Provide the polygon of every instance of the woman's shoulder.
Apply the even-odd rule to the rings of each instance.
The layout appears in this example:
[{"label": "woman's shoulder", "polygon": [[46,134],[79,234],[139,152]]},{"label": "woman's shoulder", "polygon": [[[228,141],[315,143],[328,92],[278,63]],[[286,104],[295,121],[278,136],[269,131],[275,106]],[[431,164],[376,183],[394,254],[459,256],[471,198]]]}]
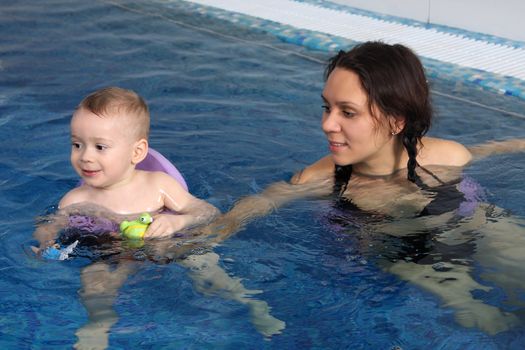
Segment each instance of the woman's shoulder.
[{"label": "woman's shoulder", "polygon": [[333,176],[335,165],[332,159],[331,155],[327,155],[316,162],[308,166],[302,170],[297,173],[291,178],[290,183],[295,184],[302,184],[321,179],[325,179]]},{"label": "woman's shoulder", "polygon": [[468,163],[472,159],[472,155],[468,149],[463,145],[455,141],[430,137],[424,137],[421,141],[421,147],[418,156],[418,164],[425,166],[431,165],[448,166],[462,166]]}]

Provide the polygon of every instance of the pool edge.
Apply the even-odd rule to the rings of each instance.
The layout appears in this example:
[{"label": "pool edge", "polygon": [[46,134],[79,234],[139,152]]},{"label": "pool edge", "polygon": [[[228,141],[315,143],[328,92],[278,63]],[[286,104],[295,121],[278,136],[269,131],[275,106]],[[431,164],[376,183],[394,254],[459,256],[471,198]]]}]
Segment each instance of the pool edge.
[{"label": "pool edge", "polygon": [[[329,52],[335,52],[342,49],[347,49],[360,42],[359,41],[307,29],[298,28],[291,25],[224,9],[201,4],[194,0],[170,0],[167,2],[174,2],[185,3],[192,11],[236,24],[268,33],[275,36],[283,41],[318,51]],[[460,81],[499,94],[518,97],[525,100],[525,80],[486,71],[426,57],[420,55],[428,75],[431,78],[441,78],[450,81]],[[429,25],[412,20],[374,13],[322,0],[297,0],[293,2],[311,4],[337,11],[347,12],[391,22],[400,23],[404,25],[424,28],[449,34],[453,36],[460,35],[467,38],[497,46],[504,45],[513,47],[520,50],[525,49],[525,43],[449,27],[437,25]]]}]

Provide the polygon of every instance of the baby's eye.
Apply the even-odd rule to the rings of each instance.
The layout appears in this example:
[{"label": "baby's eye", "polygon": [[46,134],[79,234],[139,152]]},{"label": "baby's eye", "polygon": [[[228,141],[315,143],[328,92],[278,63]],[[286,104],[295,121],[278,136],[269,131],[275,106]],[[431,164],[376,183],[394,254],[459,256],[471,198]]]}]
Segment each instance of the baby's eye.
[{"label": "baby's eye", "polygon": [[97,150],[102,151],[106,150],[108,147],[106,145],[100,144],[98,144],[95,146]]},{"label": "baby's eye", "polygon": [[79,149],[81,148],[81,144],[78,142],[72,142],[72,148]]}]

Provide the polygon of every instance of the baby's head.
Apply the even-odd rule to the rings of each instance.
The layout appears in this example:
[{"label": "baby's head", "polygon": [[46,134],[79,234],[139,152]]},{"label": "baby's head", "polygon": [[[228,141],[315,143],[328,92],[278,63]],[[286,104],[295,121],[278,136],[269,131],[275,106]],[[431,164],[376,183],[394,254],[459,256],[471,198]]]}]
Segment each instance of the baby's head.
[{"label": "baby's head", "polygon": [[108,87],[97,91],[84,98],[74,113],[71,122],[71,162],[76,171],[88,185],[96,187],[107,187],[120,182],[127,178],[141,161],[147,156],[150,119],[148,108],[143,99],[133,91],[115,87]]},{"label": "baby's head", "polygon": [[133,91],[124,89],[117,87],[105,87],[90,94],[82,100],[77,108],[77,111],[84,109],[102,118],[119,118],[119,125],[127,132],[129,137],[134,141],[142,139],[148,139],[150,126],[150,118],[148,106],[142,98]]}]

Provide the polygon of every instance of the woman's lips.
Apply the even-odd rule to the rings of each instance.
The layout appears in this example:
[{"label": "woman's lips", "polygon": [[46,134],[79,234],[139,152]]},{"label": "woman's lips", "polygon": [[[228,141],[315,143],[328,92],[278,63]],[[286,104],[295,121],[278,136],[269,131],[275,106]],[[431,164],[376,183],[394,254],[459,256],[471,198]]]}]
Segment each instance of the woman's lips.
[{"label": "woman's lips", "polygon": [[338,142],[329,141],[329,148],[331,152],[337,152],[342,150],[342,149],[347,147],[347,145],[346,143],[342,143]]}]

